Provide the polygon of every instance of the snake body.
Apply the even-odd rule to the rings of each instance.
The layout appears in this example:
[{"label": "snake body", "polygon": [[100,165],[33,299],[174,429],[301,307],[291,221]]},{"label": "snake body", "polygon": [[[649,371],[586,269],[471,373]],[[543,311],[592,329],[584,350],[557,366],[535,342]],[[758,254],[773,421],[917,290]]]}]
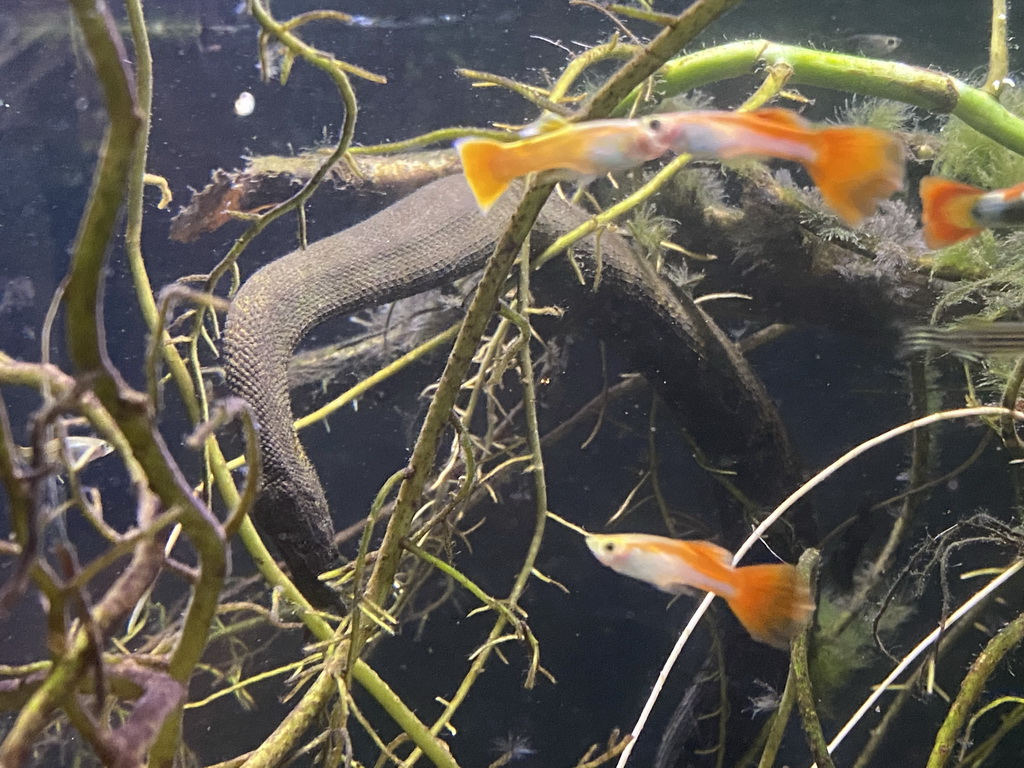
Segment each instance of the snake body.
[{"label": "snake body", "polygon": [[[514,208],[517,188],[502,198],[487,215],[481,215],[462,177],[451,177],[432,183],[368,219],[270,263],[251,275],[234,298],[225,324],[223,349],[229,389],[249,403],[258,422],[263,466],[263,481],[252,514],[259,531],[272,542],[288,566],[298,587],[317,605],[331,605],[335,598],[316,576],[342,563],[333,541],[334,527],[323,487],[294,430],[288,385],[288,364],[297,345],[312,328],[331,317],[396,300],[440,286],[481,268]],[[587,279],[583,285],[565,258],[556,259],[541,269],[532,286],[539,302],[559,304],[603,338],[617,344],[677,412],[708,460],[730,462],[739,486],[753,497],[767,502],[780,496],[798,478],[797,463],[774,407],[748,365],[713,322],[688,297],[674,293],[616,234],[604,233],[597,248],[592,237],[575,245],[572,254]],[[530,237],[535,253],[588,218],[582,210],[553,197],[544,208]],[[600,261],[600,279],[596,290],[592,283]]]}]

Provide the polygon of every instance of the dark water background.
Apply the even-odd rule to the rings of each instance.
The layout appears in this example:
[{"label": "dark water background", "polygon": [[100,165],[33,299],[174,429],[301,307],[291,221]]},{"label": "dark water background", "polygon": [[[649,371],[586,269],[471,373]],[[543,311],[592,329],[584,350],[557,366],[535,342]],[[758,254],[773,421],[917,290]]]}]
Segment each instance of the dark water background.
[{"label": "dark water background", "polygon": [[[464,767],[485,765],[497,756],[492,740],[513,733],[528,737],[535,754],[523,756],[521,766],[571,766],[589,744],[603,741],[613,726],[631,727],[661,663],[693,606],[685,597],[666,609],[666,597],[601,569],[573,535],[550,529],[538,568],[570,588],[570,595],[535,581],[523,601],[543,648],[542,662],[560,682],[522,691],[523,654],[510,649],[510,667],[493,660],[480,686],[457,716],[453,750]],[[67,267],[68,253],[87,192],[104,121],[99,93],[63,4],[5,0],[0,30],[12,39],[36,24],[47,30],[27,51],[0,60],[0,286],[12,299],[0,308],[0,343],[7,354],[38,360],[38,334],[50,295]],[[484,1],[404,0],[390,3],[349,2],[338,9],[394,21],[371,28],[313,25],[304,32],[310,41],[389,79],[386,86],[355,81],[360,105],[357,142],[367,144],[400,139],[452,124],[517,123],[534,117],[533,110],[499,89],[473,89],[452,73],[460,65],[525,79],[562,69],[566,52],[537,35],[573,48],[606,40],[612,30],[603,15],[559,0]],[[179,204],[187,203],[187,188],[204,186],[212,168],[237,168],[246,154],[286,154],[336,138],[342,114],[332,86],[321,73],[297,63],[287,87],[259,82],[252,25],[227,1],[147,3],[149,21],[165,23],[152,39],[156,82],[149,169],[167,178]],[[905,374],[888,341],[836,331],[837,326],[804,327],[752,357],[809,467],[820,467],[855,444],[907,419]],[[757,36],[794,44],[858,33],[892,33],[905,39],[896,58],[965,75],[985,66],[989,10],[980,2],[750,1],[714,27],[706,44]],[[359,410],[332,417],[330,434],[316,427],[303,438],[325,481],[342,526],[364,510],[381,483],[404,461],[421,407],[416,395],[438,370],[425,364],[364,399]],[[591,425],[548,454],[551,509],[594,529],[618,506],[644,466],[649,395],[616,403],[600,439],[581,454],[577,448]],[[439,711],[432,697],[451,692],[490,619],[464,617],[471,604],[464,598],[434,615],[417,641],[411,629],[396,641],[383,643],[373,663],[427,721]],[[230,698],[188,717],[186,739],[205,763],[225,759],[258,744],[286,712],[274,682],[257,687],[258,709],[244,713]],[[507,590],[532,523],[532,502],[525,482],[506,491],[503,506],[487,510],[487,526],[463,565],[482,587],[498,595]],[[895,477],[906,464],[905,445],[895,444],[866,457],[820,491],[815,500],[826,530],[864,505],[902,489]],[[157,211],[148,191],[143,247],[154,286],[213,267],[240,230],[231,226],[186,245],[167,240],[170,212]],[[106,320],[111,354],[131,382],[139,386],[144,333],[120,246],[111,256]],[[667,419],[658,427],[663,479],[671,506],[714,523],[714,512],[702,506],[707,484]],[[600,375],[596,344],[583,338],[571,347],[565,370],[551,385],[542,417],[551,425],[598,392]],[[1001,483],[986,482],[983,464],[933,498],[931,527],[942,528],[946,510],[1004,509],[1009,495]],[[0,664],[26,661],[42,654],[38,607],[30,599],[0,626]],[[310,238],[331,234],[378,209],[382,201],[335,193],[322,195],[309,207]],[[243,257],[244,273],[294,247],[294,219],[274,223]],[[126,480],[99,463],[90,468],[93,480],[104,471],[104,503],[111,523],[124,527],[135,517]],[[655,735],[703,657],[708,638],[700,634],[682,660],[650,730]],[[942,465],[953,466],[971,450],[977,435],[960,426],[941,431],[950,440]],[[270,649],[249,672],[273,668],[302,640],[266,636]],[[164,431],[188,467],[197,464],[179,443],[188,426],[174,409],[164,417]],[[34,404],[30,395],[4,389],[17,425]],[[276,17],[332,4],[277,1]],[[255,95],[255,113],[243,119],[232,108],[242,91]],[[649,765],[656,739],[648,738],[638,747],[633,765]],[[923,701],[919,710],[930,731],[943,706]],[[636,529],[659,530],[649,510],[633,519]],[[791,738],[794,760],[806,761],[798,738]],[[738,331],[745,319],[737,314],[725,326]],[[234,559],[238,571],[249,570],[244,553]],[[782,661],[766,649],[766,670]],[[1019,11],[1010,29],[1024,27]]]}]

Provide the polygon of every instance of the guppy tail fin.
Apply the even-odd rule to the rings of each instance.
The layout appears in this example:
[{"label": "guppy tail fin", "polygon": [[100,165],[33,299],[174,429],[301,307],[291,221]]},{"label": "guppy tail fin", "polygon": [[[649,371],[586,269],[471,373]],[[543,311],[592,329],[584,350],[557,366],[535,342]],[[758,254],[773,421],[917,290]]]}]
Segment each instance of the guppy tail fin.
[{"label": "guppy tail fin", "polygon": [[807,169],[828,205],[850,226],[856,226],[865,218],[873,214],[879,201],[887,198],[903,188],[905,169],[903,144],[899,138],[887,132],[865,127],[843,126],[820,129],[813,134],[817,150],[815,160],[807,165]]},{"label": "guppy tail fin", "polygon": [[972,214],[972,209],[984,192],[979,188],[966,184],[935,176],[927,176],[921,180],[920,191],[923,209],[922,214],[924,241],[929,248],[941,248],[957,243],[974,235],[982,230]]},{"label": "guppy tail fin", "polygon": [[459,155],[467,182],[482,212],[486,213],[505,191],[516,174],[510,175],[503,170],[505,155],[507,148],[502,142],[478,138],[464,138],[456,141],[454,145]]},{"label": "guppy tail fin", "polygon": [[736,589],[734,595],[726,599],[730,608],[747,631],[754,639],[781,649],[787,649],[791,640],[802,630],[809,620],[814,607],[807,584],[794,565],[788,564],[769,564],[737,567],[733,572],[732,582]]}]

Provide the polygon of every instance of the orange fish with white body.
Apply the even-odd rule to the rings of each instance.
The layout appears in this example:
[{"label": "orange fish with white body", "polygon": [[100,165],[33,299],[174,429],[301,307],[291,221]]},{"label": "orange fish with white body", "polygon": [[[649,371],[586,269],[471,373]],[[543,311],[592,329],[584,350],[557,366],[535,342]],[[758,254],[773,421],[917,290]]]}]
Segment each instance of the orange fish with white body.
[{"label": "orange fish with white body", "polygon": [[710,541],[677,539],[645,534],[593,534],[586,537],[587,546],[601,563],[619,573],[648,583],[670,593],[681,593],[690,588],[711,592],[724,599],[743,626],[755,640],[782,649],[807,625],[814,608],[808,585],[793,565],[783,563],[733,567],[731,553]]},{"label": "orange fish with white body", "polygon": [[556,169],[561,169],[585,179],[636,166],[664,155],[668,147],[658,139],[657,119],[653,118],[598,120],[574,124],[552,120],[547,123],[562,126],[546,130],[542,123],[540,133],[510,143],[480,138],[464,138],[453,143],[459,155],[467,181],[481,209],[485,213],[500,197],[513,179],[530,173]]},{"label": "orange fish with white body", "polygon": [[1008,188],[989,191],[970,185],[935,176],[926,176],[920,183],[922,206],[923,237],[927,246],[934,249],[949,246],[973,236],[986,228],[1003,228],[1024,227],[1024,183]]},{"label": "orange fish with white body", "polygon": [[875,211],[878,202],[903,189],[905,172],[904,149],[902,141],[892,133],[862,126],[835,126],[817,127],[792,111],[780,108],[768,108],[749,112],[693,111],[658,115],[660,139],[676,152],[692,154],[696,158],[723,160],[742,158],[773,158],[794,161],[804,166],[829,207],[849,226],[856,226]]}]

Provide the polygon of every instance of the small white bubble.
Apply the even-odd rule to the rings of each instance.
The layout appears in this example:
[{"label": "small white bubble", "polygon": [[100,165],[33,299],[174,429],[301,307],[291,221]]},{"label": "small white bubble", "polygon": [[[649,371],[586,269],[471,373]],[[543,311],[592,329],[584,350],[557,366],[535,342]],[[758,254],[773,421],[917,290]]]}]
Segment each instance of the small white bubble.
[{"label": "small white bubble", "polygon": [[234,110],[236,114],[241,117],[247,117],[253,113],[255,106],[255,98],[249,91],[243,91],[237,98],[234,104]]}]

